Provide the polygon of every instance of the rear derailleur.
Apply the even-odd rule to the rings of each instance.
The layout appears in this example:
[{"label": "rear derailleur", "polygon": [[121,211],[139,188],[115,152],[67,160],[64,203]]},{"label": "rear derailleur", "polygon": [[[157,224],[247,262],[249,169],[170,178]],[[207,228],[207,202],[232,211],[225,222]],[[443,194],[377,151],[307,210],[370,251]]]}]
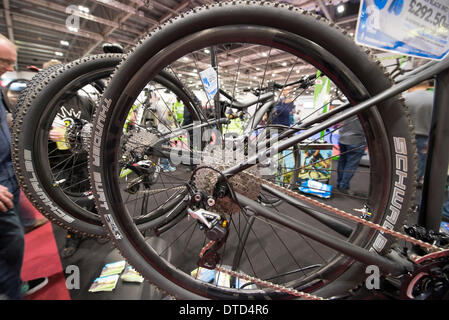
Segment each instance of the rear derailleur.
[{"label": "rear derailleur", "polygon": [[191,197],[190,201],[191,207],[187,211],[191,217],[197,221],[199,229],[203,231],[207,239],[211,241],[202,248],[199,257],[198,266],[208,269],[214,269],[221,259],[221,255],[218,251],[223,245],[225,243],[229,233],[229,223],[224,214],[213,212],[215,204],[215,200],[213,197],[209,197],[200,191],[196,191]]}]

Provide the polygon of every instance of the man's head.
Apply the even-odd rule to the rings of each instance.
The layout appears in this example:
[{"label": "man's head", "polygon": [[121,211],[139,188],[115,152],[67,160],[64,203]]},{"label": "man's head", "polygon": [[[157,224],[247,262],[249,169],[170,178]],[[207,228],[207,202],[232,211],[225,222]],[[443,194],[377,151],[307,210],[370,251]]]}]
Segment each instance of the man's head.
[{"label": "man's head", "polygon": [[293,101],[293,97],[292,92],[293,91],[291,87],[286,87],[282,89],[281,94],[281,98],[285,103],[289,103]]},{"label": "man's head", "polygon": [[14,66],[16,62],[17,58],[17,48],[9,39],[4,36],[0,34],[0,76],[7,72],[14,71]]},{"label": "man's head", "polygon": [[292,88],[290,87],[285,87],[282,89],[281,96],[286,97],[290,95],[292,91]]}]

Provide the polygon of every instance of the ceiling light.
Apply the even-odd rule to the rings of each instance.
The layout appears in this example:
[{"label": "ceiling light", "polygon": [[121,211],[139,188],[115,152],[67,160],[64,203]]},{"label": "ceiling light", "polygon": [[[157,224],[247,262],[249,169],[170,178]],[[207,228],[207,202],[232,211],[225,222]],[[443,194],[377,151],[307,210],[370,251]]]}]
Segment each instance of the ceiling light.
[{"label": "ceiling light", "polygon": [[69,42],[67,41],[62,40],[61,39],[60,44],[64,46],[69,46]]},{"label": "ceiling light", "polygon": [[337,8],[337,12],[339,13],[343,13],[345,11],[345,7],[342,3],[342,5],[339,5]]},{"label": "ceiling light", "polygon": [[79,10],[85,13],[89,13],[90,12],[89,8],[79,5],[78,8]]},{"label": "ceiling light", "polygon": [[210,52],[210,50],[209,49],[205,49],[204,52],[204,53],[209,54]]},{"label": "ceiling light", "polygon": [[77,32],[80,30],[78,28],[74,27],[68,26],[68,30],[73,32]]},{"label": "ceiling light", "polygon": [[57,56],[60,56],[61,57],[65,55],[61,52],[57,52],[59,51],[55,52],[56,57]]},{"label": "ceiling light", "polygon": [[288,63],[284,62],[283,61],[282,66],[286,67],[284,66],[287,66],[287,64]]}]

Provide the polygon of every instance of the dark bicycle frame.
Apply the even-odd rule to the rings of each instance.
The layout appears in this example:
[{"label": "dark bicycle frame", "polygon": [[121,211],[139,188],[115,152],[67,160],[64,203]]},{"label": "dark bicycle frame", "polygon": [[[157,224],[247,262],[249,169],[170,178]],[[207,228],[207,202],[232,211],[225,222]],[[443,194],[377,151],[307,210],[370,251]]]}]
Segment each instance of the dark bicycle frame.
[{"label": "dark bicycle frame", "polygon": [[[418,224],[428,229],[438,233],[442,218],[442,209],[444,201],[447,171],[449,162],[449,151],[443,147],[449,139],[449,108],[449,55],[444,59],[438,62],[432,61],[398,78],[395,84],[386,90],[354,106],[348,103],[301,124],[292,126],[277,137],[278,144],[273,144],[271,140],[265,144],[270,147],[241,163],[222,172],[221,183],[224,177],[229,178],[271,156],[289,148],[314,135],[377,104],[400,94],[426,80],[434,78],[435,82],[434,100],[431,126],[429,137],[427,160],[418,219]],[[293,230],[368,265],[376,265],[387,274],[398,276],[413,268],[408,260],[385,257],[371,252],[365,249],[296,220],[280,212],[273,212],[266,207],[255,201],[251,200],[240,194],[235,194],[236,199],[242,207],[249,208],[254,215],[268,219]],[[313,209],[293,198],[267,185],[262,184],[262,189],[274,195],[295,207],[307,213],[339,233],[347,237],[350,232],[349,228],[336,219]],[[246,234],[252,226],[254,220],[251,216],[246,227]],[[239,262],[239,252],[234,259],[233,270]],[[244,236],[239,247],[240,251],[246,240]],[[160,151],[162,155],[169,156],[166,152]],[[219,119],[217,124],[226,119]],[[151,226],[158,225],[152,221]]]},{"label": "dark bicycle frame", "polygon": [[[425,175],[418,223],[427,229],[438,232],[442,217],[442,210],[449,158],[449,152],[444,147],[444,142],[449,141],[449,114],[449,54],[444,60],[437,62],[432,61],[400,78],[397,82],[388,89],[352,107],[346,105],[314,119],[314,123],[322,122],[293,136],[280,141],[275,148],[273,147],[252,157],[240,164],[223,171],[223,176],[229,178],[257,163],[262,159],[291,147],[331,126],[351,117],[362,111],[401,93],[428,79],[435,78],[435,88],[433,110]],[[274,213],[265,207],[252,200],[248,199],[244,195],[236,194],[237,199],[242,207],[249,207],[254,214],[276,222],[368,265],[376,265],[387,274],[400,275],[410,266],[408,262],[400,263],[370,252],[362,248],[295,220],[279,212]],[[262,185],[263,189],[274,194],[293,205],[301,206],[296,200],[266,185]],[[292,127],[291,132],[299,131]]]}]

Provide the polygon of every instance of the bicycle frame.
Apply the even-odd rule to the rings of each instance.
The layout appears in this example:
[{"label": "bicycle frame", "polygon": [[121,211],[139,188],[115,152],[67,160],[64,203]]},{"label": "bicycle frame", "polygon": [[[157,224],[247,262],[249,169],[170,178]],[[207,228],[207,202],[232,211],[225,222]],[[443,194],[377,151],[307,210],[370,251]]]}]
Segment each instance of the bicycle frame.
[{"label": "bicycle frame", "polygon": [[[419,218],[419,222],[426,228],[438,231],[442,215],[441,211],[442,207],[446,177],[449,160],[449,153],[443,149],[443,144],[449,137],[449,126],[445,126],[449,119],[449,111],[447,107],[449,103],[449,56],[437,63],[432,63],[381,93],[361,103],[349,108],[342,108],[340,113],[335,112],[326,118],[324,122],[279,142],[279,143],[239,164],[224,171],[223,175],[228,178],[275,154],[293,146],[328,127],[338,123],[362,111],[399,94],[432,77],[436,77],[434,108],[429,144],[429,151],[423,191],[423,198]],[[401,275],[409,264],[400,264],[339,239],[334,238],[318,230],[313,229],[278,212],[274,213],[266,208],[242,195],[236,195],[237,199],[243,207],[249,207],[255,214],[273,221],[307,236],[355,259],[367,264],[374,264],[380,267],[384,272],[395,275]],[[287,201],[292,200],[289,196],[281,194],[276,195]],[[435,197],[434,201],[429,200],[430,195]],[[271,190],[266,185],[265,190]]]},{"label": "bicycle frame", "polygon": [[[431,62],[413,71],[388,89],[354,106],[347,104],[306,122],[299,126],[292,126],[279,136],[280,141],[272,146],[273,138],[268,142],[269,148],[258,153],[240,164],[223,171],[223,176],[229,178],[271,156],[289,148],[333,125],[353,116],[362,111],[399,94],[432,77],[436,77],[433,115],[429,143],[429,149],[421,207],[419,214],[419,224],[427,229],[438,232],[441,221],[445,182],[449,159],[449,154],[443,147],[443,143],[449,139],[449,126],[444,125],[449,121],[449,110],[445,106],[449,105],[449,56],[440,62]],[[329,235],[329,234],[294,220],[279,212],[274,212],[254,201],[247,198],[243,195],[236,194],[236,199],[242,207],[247,207],[256,215],[268,219],[293,230],[368,265],[376,265],[387,274],[398,276],[411,269],[410,262],[403,260],[393,261],[386,257],[375,254],[341,239]],[[330,217],[317,211],[309,210],[309,214],[317,218],[335,230],[341,230],[342,235],[349,232],[347,228]],[[302,203],[287,195],[279,192],[267,185],[262,185],[263,189],[296,207],[307,210]],[[430,202],[430,194],[435,198]],[[218,123],[225,120],[219,119]],[[311,124],[317,124],[311,128]],[[250,222],[247,228],[251,228]],[[301,131],[296,135],[292,134]]]}]

